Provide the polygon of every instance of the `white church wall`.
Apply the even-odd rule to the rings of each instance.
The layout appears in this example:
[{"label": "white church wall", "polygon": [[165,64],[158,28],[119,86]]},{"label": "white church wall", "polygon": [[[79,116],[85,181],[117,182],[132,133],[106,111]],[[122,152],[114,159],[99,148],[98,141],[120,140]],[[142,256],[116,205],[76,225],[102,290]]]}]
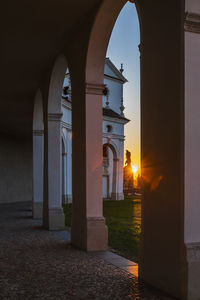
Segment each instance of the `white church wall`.
[{"label": "white church wall", "polygon": [[32,201],[32,142],[18,139],[4,139],[2,136],[0,147],[0,170],[1,168],[0,177],[0,203],[19,202],[28,201]]},{"label": "white church wall", "polygon": [[[114,163],[117,165],[116,184],[115,190],[113,191],[113,153],[111,149],[109,149],[109,161],[108,176],[103,176],[103,180],[102,193],[104,198],[107,198],[107,193],[110,198],[113,196],[113,192],[116,194],[118,199],[123,199],[123,157],[124,155],[123,150],[124,130],[124,126],[123,121],[117,118],[115,119],[105,116],[103,116],[102,131],[103,135],[102,139],[102,144],[112,142],[113,146],[114,145],[118,161]],[[64,129],[64,133],[67,144],[66,162],[67,166],[66,171],[66,180],[67,184],[66,193],[66,201],[71,203],[72,199],[72,119],[71,102],[70,102],[62,98],[62,110],[63,114],[62,119],[62,125]],[[121,113],[120,109],[123,92],[123,85],[121,81],[115,79],[109,78],[104,77],[104,82],[107,86],[109,90],[109,107],[114,111],[119,114]],[[105,64],[105,74],[107,75],[116,77],[112,70]],[[64,86],[69,86],[70,84],[68,75],[65,76],[64,82]],[[105,108],[106,97],[103,97],[102,102]],[[113,127],[112,128],[111,132],[108,132],[108,125]],[[109,190],[107,192],[107,185]]]},{"label": "white church wall", "polygon": [[[114,121],[116,122],[110,120],[110,117],[109,119],[105,116],[103,120],[103,124],[102,127],[103,133],[107,133],[111,136],[114,135],[121,135],[119,136],[124,137],[124,125],[117,120],[118,121]],[[112,131],[108,133],[107,127],[109,125],[113,126],[112,127]]]},{"label": "white church wall", "polygon": [[[104,84],[106,84],[109,90],[109,107],[113,110],[119,114],[121,113],[120,108],[121,104],[122,92],[122,83],[116,80],[105,78],[104,79]],[[103,105],[105,108],[106,104],[106,98],[104,95],[103,100]]]}]

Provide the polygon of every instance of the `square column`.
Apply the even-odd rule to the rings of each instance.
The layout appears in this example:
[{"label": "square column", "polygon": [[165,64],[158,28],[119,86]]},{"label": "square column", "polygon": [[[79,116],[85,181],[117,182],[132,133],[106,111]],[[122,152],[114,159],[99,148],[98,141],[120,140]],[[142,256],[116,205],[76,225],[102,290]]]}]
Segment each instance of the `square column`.
[{"label": "square column", "polygon": [[42,130],[33,130],[33,217],[34,219],[41,218],[42,218],[43,197],[43,173],[44,153],[44,131]]},{"label": "square column", "polygon": [[187,255],[188,284],[187,282],[188,290],[188,299],[200,299],[200,220],[200,186],[199,182],[200,174],[200,129],[200,103],[199,99],[200,91],[200,59],[199,55],[200,51],[200,15],[194,14],[189,12],[186,14],[185,25],[185,140],[184,138],[185,146],[185,150],[184,154],[185,162],[185,175],[184,173],[185,188],[184,193],[185,197],[184,216],[184,229],[185,227],[184,237]]},{"label": "square column", "polygon": [[44,205],[44,227],[53,230],[59,230],[64,228],[65,224],[65,217],[63,212],[62,203],[62,155],[61,132],[61,120],[62,114],[58,113],[56,114],[48,114],[48,149],[47,172],[45,173],[47,177],[46,182],[48,187],[48,191],[46,197]]},{"label": "square column", "polygon": [[79,89],[77,86],[73,91],[72,128],[73,133],[72,148],[73,153],[72,158],[73,162],[72,166],[73,180],[73,201],[72,218],[71,241],[73,245],[88,251],[92,251],[107,250],[107,228],[103,214],[102,185],[102,162],[103,158],[102,149],[102,92],[104,88],[104,85],[86,84],[86,90],[81,94]]}]

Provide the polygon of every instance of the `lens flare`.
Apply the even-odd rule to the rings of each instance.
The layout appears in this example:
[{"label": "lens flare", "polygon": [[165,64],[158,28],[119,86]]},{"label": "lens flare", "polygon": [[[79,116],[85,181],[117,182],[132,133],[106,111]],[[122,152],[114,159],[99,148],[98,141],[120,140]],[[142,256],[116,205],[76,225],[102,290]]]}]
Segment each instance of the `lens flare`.
[{"label": "lens flare", "polygon": [[135,175],[137,173],[138,169],[138,167],[136,165],[132,164],[132,171]]}]

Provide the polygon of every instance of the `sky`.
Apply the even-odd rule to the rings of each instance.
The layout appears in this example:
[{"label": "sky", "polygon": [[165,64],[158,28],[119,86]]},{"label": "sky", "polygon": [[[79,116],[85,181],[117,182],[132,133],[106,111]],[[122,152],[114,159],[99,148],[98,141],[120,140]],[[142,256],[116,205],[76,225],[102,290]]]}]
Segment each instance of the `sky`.
[{"label": "sky", "polygon": [[107,52],[107,55],[119,70],[122,62],[124,65],[124,70],[123,75],[127,78],[128,82],[124,84],[124,103],[125,109],[124,111],[125,117],[131,120],[125,127],[125,143],[124,147],[125,151],[128,150],[131,152],[131,157],[132,163],[139,167],[140,167],[140,57],[138,46],[140,43],[140,39],[139,22],[136,9],[134,4],[128,2],[124,7],[121,12],[117,20],[112,33]]}]

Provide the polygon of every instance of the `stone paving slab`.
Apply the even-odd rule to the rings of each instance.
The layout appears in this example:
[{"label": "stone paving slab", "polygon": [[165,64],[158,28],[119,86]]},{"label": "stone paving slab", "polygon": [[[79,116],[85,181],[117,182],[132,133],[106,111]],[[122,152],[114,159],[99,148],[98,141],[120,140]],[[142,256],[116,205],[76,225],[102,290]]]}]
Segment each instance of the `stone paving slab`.
[{"label": "stone paving slab", "polygon": [[138,277],[138,264],[114,253],[110,251],[96,251],[98,252],[93,252],[93,255],[100,258],[105,260],[107,262],[121,269],[126,271],[131,274],[137,277]]},{"label": "stone paving slab", "polygon": [[[19,203],[17,204],[0,205],[0,300],[20,300],[39,299],[43,300],[47,299],[64,300],[122,300],[157,299],[168,300],[173,299],[157,291],[150,288],[138,281],[137,277],[107,262],[103,259],[92,254],[72,248],[69,242],[69,234],[66,230],[53,232],[41,229],[41,221],[32,219],[31,203]],[[128,268],[137,268],[133,265],[129,265]]]}]

